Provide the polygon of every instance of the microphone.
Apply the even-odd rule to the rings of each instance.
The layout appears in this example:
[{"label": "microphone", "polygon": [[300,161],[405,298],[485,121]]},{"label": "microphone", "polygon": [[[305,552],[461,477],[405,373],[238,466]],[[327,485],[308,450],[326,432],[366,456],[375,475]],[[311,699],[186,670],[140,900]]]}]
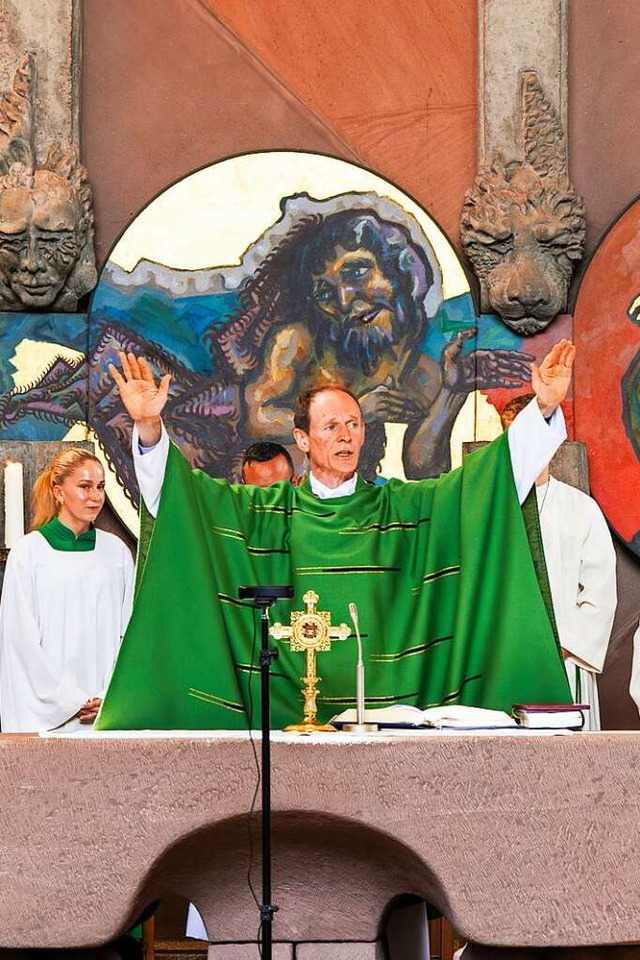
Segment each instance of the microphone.
[{"label": "microphone", "polygon": [[359,629],[358,610],[355,601],[349,604],[349,612],[354,628],[357,640],[358,654],[356,673],[356,722],[359,727],[365,724],[365,669],[363,659],[362,644]]}]

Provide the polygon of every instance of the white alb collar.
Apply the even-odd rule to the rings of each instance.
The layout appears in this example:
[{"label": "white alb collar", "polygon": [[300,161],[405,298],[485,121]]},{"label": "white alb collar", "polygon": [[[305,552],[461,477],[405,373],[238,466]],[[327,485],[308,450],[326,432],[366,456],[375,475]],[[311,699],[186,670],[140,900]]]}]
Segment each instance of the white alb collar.
[{"label": "white alb collar", "polygon": [[355,491],[357,483],[357,473],[337,487],[333,488],[328,487],[314,476],[313,473],[310,473],[309,480],[312,493],[320,499],[330,499],[352,495]]}]

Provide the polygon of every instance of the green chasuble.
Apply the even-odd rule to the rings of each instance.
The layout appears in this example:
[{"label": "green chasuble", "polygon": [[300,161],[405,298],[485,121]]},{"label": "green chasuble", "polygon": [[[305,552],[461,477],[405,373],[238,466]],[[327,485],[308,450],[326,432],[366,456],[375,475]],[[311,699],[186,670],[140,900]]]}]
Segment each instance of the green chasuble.
[{"label": "green chasuble", "polygon": [[[259,725],[259,616],[249,602],[237,599],[242,584],[293,584],[295,601],[278,601],[271,610],[271,620],[288,624],[291,610],[304,610],[302,595],[312,587],[320,596],[318,609],[331,611],[333,625],[348,620],[348,603],[356,601],[364,644],[369,707],[401,702],[419,706],[460,703],[510,711],[514,702],[571,702],[560,650],[542,599],[513,480],[506,436],[466,458],[464,466],[436,480],[370,486],[360,482],[354,495],[330,500],[317,499],[306,484],[297,489],[285,482],[267,488],[233,485],[192,469],[172,444],[158,513],[148,546],[139,556],[139,583],[134,609],[96,729],[236,729]],[[317,655],[319,721],[355,704],[356,641],[352,637]],[[276,729],[301,719],[304,654],[292,653],[287,643],[272,641],[280,653],[272,668],[272,722]]]}]

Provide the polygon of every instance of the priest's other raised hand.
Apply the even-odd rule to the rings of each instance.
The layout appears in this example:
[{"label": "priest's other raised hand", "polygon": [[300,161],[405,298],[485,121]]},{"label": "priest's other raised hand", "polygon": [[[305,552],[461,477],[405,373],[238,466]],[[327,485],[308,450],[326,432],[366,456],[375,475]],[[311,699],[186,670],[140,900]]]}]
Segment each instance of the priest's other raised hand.
[{"label": "priest's other raised hand", "polygon": [[564,339],[556,343],[540,364],[531,363],[531,377],[532,387],[537,397],[539,407],[544,417],[549,418],[560,404],[566,398],[571,380],[572,370],[576,352],[574,344],[570,340]]},{"label": "priest's other raised hand", "polygon": [[122,374],[113,364],[109,364],[109,370],[118,388],[123,404],[137,426],[141,445],[151,447],[158,443],[161,436],[161,421],[160,416],[167,401],[171,375],[165,374],[158,384],[149,365],[144,358],[138,358],[132,353],[119,352],[119,356],[122,369]]}]

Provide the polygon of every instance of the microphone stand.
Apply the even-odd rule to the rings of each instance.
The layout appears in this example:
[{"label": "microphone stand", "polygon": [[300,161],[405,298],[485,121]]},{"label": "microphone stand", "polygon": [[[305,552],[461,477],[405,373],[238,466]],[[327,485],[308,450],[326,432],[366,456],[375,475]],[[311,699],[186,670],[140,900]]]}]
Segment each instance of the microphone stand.
[{"label": "microphone stand", "polygon": [[260,906],[260,923],[262,954],[263,960],[272,960],[272,923],[274,913],[278,910],[278,906],[271,903],[271,766],[270,743],[270,664],[278,655],[278,651],[269,647],[269,620],[268,609],[274,599],[255,599],[253,604],[261,610],[261,650],[260,655],[261,677],[261,795],[262,803],[261,824],[262,902]]},{"label": "microphone stand", "polygon": [[272,929],[273,915],[280,908],[271,902],[271,764],[270,737],[270,664],[278,655],[278,651],[269,647],[269,607],[280,597],[293,597],[293,587],[239,587],[239,597],[251,599],[253,606],[261,611],[261,645],[260,656],[261,678],[261,840],[262,900],[260,907],[260,935],[262,960],[272,960]]},{"label": "microphone stand", "polygon": [[349,611],[356,635],[358,652],[356,670],[356,722],[343,724],[342,729],[346,732],[365,734],[379,731],[379,724],[367,722],[365,718],[365,670],[361,638],[359,628],[359,617],[356,603],[349,603]]}]

